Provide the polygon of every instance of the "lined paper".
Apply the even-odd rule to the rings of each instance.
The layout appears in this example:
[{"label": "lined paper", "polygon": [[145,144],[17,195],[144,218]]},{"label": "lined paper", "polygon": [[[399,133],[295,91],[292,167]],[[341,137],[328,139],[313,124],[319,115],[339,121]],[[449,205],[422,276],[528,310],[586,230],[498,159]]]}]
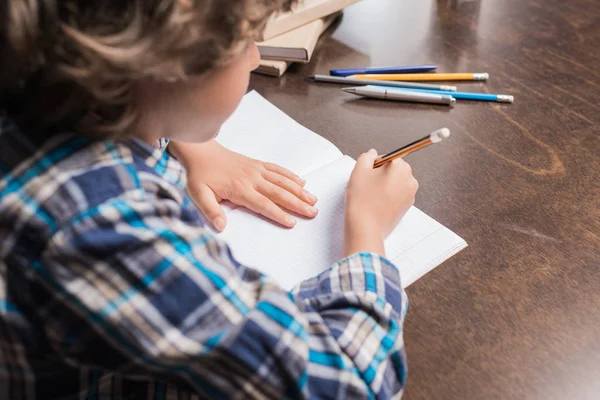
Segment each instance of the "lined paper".
[{"label": "lined paper", "polygon": [[[345,188],[355,163],[350,157],[346,156],[305,176],[307,180],[307,188],[319,198],[319,213],[314,220],[299,219],[297,225],[292,229],[280,227],[244,209],[236,209],[228,215],[228,227],[220,236],[229,243],[237,260],[262,272],[273,277],[284,289],[290,290],[298,283],[319,274],[340,259],[342,255],[343,241]],[[400,269],[403,286],[407,286],[451,256],[466,246],[464,240],[416,208],[411,207],[400,223],[385,241],[386,256]]]},{"label": "lined paper", "polygon": [[[318,197],[319,214],[312,220],[297,218],[298,224],[292,229],[283,228],[245,209],[236,208],[229,211],[227,228],[218,236],[229,244],[236,259],[240,262],[273,277],[284,289],[290,290],[297,284],[320,273],[335,263],[342,257],[345,189],[355,163],[354,159],[343,155],[333,144],[296,122],[255,92],[250,92],[245,97],[233,116],[226,122],[217,140],[226,147],[250,157],[276,163],[292,170],[307,180],[306,188]],[[399,268],[403,286],[409,285],[453,255],[468,245],[463,239],[415,207],[411,207],[399,224],[385,241],[386,256]]]},{"label": "lined paper", "polygon": [[299,175],[304,175],[343,156],[340,150],[330,142],[301,125],[265,99],[254,90],[246,95],[234,113],[224,124],[216,139],[221,144],[225,147],[252,158],[277,164],[290,170]]}]

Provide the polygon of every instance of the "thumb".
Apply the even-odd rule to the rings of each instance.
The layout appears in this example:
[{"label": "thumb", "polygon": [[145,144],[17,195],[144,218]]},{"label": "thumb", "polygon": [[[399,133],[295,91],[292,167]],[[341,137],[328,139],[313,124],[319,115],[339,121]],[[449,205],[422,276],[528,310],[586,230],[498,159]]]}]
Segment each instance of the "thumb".
[{"label": "thumb", "polygon": [[362,168],[367,168],[372,169],[374,163],[378,156],[376,150],[372,149],[365,153],[364,153],[358,158],[357,163],[357,167]]},{"label": "thumb", "polygon": [[226,217],[217,200],[215,193],[206,184],[201,184],[197,189],[196,193],[194,193],[193,199],[200,210],[218,232],[220,232],[224,230],[226,226]]}]

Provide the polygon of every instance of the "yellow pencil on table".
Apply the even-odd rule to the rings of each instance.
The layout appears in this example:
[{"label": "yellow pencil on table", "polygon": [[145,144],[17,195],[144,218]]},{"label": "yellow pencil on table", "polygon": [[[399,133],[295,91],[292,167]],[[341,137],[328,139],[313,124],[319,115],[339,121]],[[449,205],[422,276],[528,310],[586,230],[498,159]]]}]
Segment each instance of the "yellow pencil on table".
[{"label": "yellow pencil on table", "polygon": [[400,148],[377,158],[374,163],[374,168],[380,167],[396,158],[403,157],[411,153],[424,148],[432,144],[440,142],[450,136],[450,130],[447,128],[441,128],[422,138]]},{"label": "yellow pencil on table", "polygon": [[469,81],[483,81],[489,78],[489,73],[425,73],[421,74],[358,74],[347,78],[356,79],[376,80],[393,81]]}]

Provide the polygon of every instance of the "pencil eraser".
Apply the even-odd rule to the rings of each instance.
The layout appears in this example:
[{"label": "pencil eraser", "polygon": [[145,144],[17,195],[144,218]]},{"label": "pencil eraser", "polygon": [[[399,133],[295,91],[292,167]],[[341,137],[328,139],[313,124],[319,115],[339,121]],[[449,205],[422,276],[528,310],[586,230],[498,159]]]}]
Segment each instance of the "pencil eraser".
[{"label": "pencil eraser", "polygon": [[437,143],[449,137],[450,135],[450,130],[447,128],[442,128],[440,129],[435,131],[430,134],[430,138],[432,142],[433,143]]}]

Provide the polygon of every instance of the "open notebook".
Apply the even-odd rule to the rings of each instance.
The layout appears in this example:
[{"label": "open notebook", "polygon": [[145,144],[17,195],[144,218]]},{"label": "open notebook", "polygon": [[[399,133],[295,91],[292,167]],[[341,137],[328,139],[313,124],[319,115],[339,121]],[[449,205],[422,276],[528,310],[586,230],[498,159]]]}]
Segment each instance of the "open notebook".
[{"label": "open notebook", "polygon": [[[236,111],[224,125],[217,139],[225,147],[253,158],[276,163],[293,171],[307,180],[306,188],[318,197],[319,216],[312,220],[299,219],[293,230],[279,227],[244,209],[236,208],[227,210],[228,226],[220,236],[228,242],[237,260],[273,277],[283,287],[288,290],[301,281],[319,274],[342,257],[345,187],[355,163],[353,159],[344,155],[330,142],[296,122],[254,91],[247,94]],[[404,288],[409,285],[451,256],[467,246],[463,239],[413,206],[385,242],[387,257],[399,267]]]}]

